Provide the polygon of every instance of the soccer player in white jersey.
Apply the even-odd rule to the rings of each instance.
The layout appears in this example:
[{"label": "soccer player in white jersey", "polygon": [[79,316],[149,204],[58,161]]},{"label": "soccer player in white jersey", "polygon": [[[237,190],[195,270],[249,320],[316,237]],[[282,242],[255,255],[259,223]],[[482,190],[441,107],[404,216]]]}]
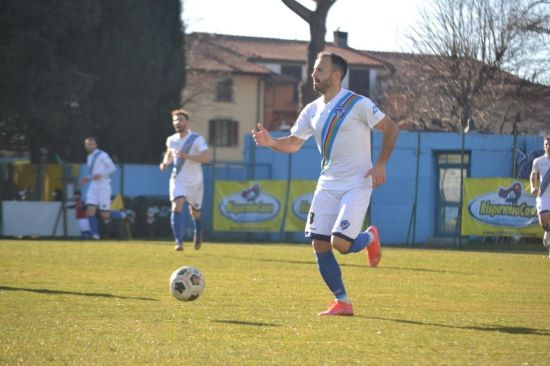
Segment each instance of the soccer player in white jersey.
[{"label": "soccer player in white jersey", "polygon": [[[340,267],[332,251],[334,249],[343,254],[365,251],[370,265],[375,268],[381,259],[381,251],[377,228],[371,225],[365,232],[361,232],[363,222],[370,200],[372,189],[384,183],[386,179],[385,167],[393,149],[398,133],[398,127],[389,117],[385,116],[371,100],[342,88],[341,83],[347,72],[347,62],[340,56],[332,53],[322,52],[317,57],[312,75],[314,89],[323,95],[308,105],[302,111],[288,136],[276,139],[271,137],[269,133],[262,125],[258,123],[258,131],[251,131],[257,146],[265,146],[277,151],[291,153],[299,150],[310,136],[314,137],[322,156],[322,169],[311,205],[305,229],[306,237],[311,238],[321,276],[335,298],[330,307],[317,315],[353,315],[353,308],[344,286]],[[370,131],[373,127],[383,132],[382,146],[375,164],[371,161],[371,151]]]},{"label": "soccer player in white jersey", "polygon": [[111,211],[111,194],[110,175],[116,171],[116,167],[108,153],[99,149],[95,137],[87,137],[84,141],[84,146],[88,154],[87,158],[88,176],[81,178],[80,182],[81,186],[90,183],[86,195],[86,211],[88,218],[93,239],[99,239],[99,230],[96,214],[98,207],[100,215],[104,222],[109,222],[110,218],[123,219],[127,219],[127,214],[122,211]]},{"label": "soccer player in white jersey", "polygon": [[549,187],[550,181],[550,135],[547,135],[544,140],[544,148],[545,154],[535,159],[534,159],[530,178],[531,188],[531,193],[536,196],[536,205],[540,226],[544,229],[543,245],[548,248],[550,257],[550,191]]},{"label": "soccer player in white jersey", "polygon": [[184,203],[188,203],[190,213],[193,219],[194,227],[194,246],[196,250],[200,249],[202,242],[202,227],[201,212],[204,190],[202,165],[210,162],[208,146],[203,136],[189,129],[190,117],[189,113],[183,109],[172,110],[172,123],[176,133],[168,137],[166,141],[166,151],[160,166],[160,171],[165,171],[170,164],[174,164],[169,186],[171,205],[171,225],[176,245],[174,250],[183,251],[183,216],[182,212]]}]

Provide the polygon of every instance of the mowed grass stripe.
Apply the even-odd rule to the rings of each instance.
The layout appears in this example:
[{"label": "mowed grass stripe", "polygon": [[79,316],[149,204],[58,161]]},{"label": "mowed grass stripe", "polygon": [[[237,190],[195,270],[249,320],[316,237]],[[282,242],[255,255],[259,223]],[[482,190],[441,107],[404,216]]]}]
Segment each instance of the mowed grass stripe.
[{"label": "mowed grass stripe", "polygon": [[[393,248],[386,248],[379,268],[368,268],[364,254],[338,255],[348,292],[354,303],[355,317],[317,317],[316,313],[326,307],[332,299],[318,273],[312,249],[308,245],[240,244],[205,243],[199,252],[187,247],[183,253],[173,252],[172,243],[146,241],[116,242],[0,240],[0,365],[79,364],[121,365],[218,364],[330,365],[337,364],[398,365],[549,365],[550,354],[550,260],[543,252],[509,253]],[[182,265],[195,265],[206,277],[206,288],[201,298],[191,303],[178,302],[168,293],[168,279],[171,272]]]}]

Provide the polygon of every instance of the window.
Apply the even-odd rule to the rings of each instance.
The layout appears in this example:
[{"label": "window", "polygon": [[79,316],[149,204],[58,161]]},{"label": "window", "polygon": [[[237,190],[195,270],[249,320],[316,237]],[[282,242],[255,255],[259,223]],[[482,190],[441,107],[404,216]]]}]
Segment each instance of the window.
[{"label": "window", "polygon": [[238,122],[233,120],[221,119],[214,120],[209,120],[209,143],[211,146],[224,147],[229,147],[238,146],[238,138],[239,134],[238,127]]},{"label": "window", "polygon": [[296,65],[281,65],[281,74],[283,75],[290,76],[296,79],[297,81],[295,85],[294,86],[294,93],[293,102],[298,102],[299,98],[299,85],[302,78],[302,66]]},{"label": "window", "polygon": [[297,80],[300,81],[302,78],[302,66],[298,65],[281,65],[281,74],[293,77]]},{"label": "window", "polygon": [[223,79],[218,81],[216,87],[216,98],[215,100],[219,102],[232,102],[233,100],[233,80],[229,78],[225,79]]},{"label": "window", "polygon": [[361,95],[369,97],[370,91],[370,71],[367,69],[349,69],[349,89],[354,92]]}]

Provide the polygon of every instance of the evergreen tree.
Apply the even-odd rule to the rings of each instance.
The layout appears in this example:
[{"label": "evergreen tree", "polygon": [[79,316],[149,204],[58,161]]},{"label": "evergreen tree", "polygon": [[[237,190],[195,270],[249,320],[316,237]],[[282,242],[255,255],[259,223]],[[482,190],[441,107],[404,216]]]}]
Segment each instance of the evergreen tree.
[{"label": "evergreen tree", "polygon": [[170,111],[179,106],[181,89],[184,85],[183,31],[180,16],[180,0],[166,0],[161,2],[154,0],[102,0],[101,22],[96,32],[95,54],[89,56],[93,63],[89,65],[96,80],[92,93],[93,107],[93,133],[98,138],[100,145],[124,162],[158,162],[164,149],[164,142],[167,135],[172,132]]},{"label": "evergreen tree", "polygon": [[164,148],[164,139],[171,131],[169,111],[180,104],[180,92],[184,85],[183,27],[180,18],[181,6],[179,0],[3,0],[0,5],[0,116],[0,149],[17,148],[29,152],[33,162],[51,158],[56,154],[69,161],[82,161],[85,154],[82,146],[84,137],[91,134],[97,137],[101,146],[124,162],[157,162]]},{"label": "evergreen tree", "polygon": [[4,0],[0,6],[0,88],[0,142],[5,150],[7,148],[28,151],[33,161],[38,161],[54,154],[65,155],[71,150],[72,140],[77,134],[79,129],[87,124],[88,97],[93,81],[92,76],[80,69],[74,53],[69,50],[72,41],[79,35],[88,32],[97,20],[97,6],[89,0],[56,1]]}]

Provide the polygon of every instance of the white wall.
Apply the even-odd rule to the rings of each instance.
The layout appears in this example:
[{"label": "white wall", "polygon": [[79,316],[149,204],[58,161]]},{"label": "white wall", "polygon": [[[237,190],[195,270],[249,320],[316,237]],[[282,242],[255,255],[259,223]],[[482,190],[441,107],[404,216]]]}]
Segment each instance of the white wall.
[{"label": "white wall", "polygon": [[[61,202],[23,201],[2,201],[2,236],[53,236],[63,236],[63,214],[61,211]],[[67,209],[67,230],[68,236],[80,237],[80,231],[78,223],[76,219],[74,209]],[[55,229],[57,217],[60,216]]]}]

